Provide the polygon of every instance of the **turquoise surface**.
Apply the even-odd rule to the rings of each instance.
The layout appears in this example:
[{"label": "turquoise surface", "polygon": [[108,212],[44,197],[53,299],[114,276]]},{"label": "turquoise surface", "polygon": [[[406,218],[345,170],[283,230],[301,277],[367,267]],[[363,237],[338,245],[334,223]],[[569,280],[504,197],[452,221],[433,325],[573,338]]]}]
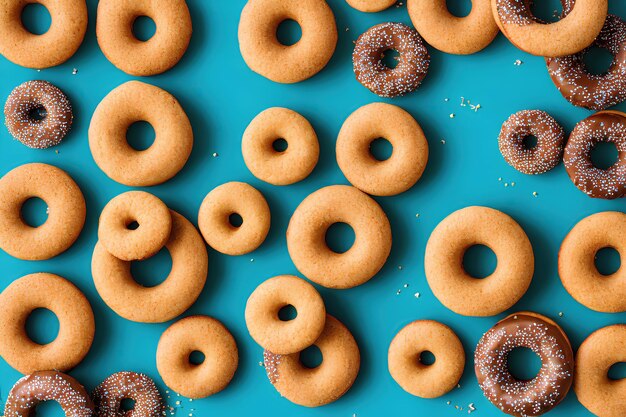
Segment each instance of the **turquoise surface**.
[{"label": "turquoise surface", "polygon": [[[57,273],[71,280],[87,295],[95,312],[97,326],[95,342],[88,356],[71,374],[91,389],[111,373],[122,370],[145,372],[155,379],[179,416],[347,416],[370,417],[407,413],[418,416],[451,416],[467,414],[468,404],[474,403],[476,415],[490,417],[504,415],[483,397],[472,371],[472,351],[482,334],[507,313],[529,308],[554,318],[566,330],[576,348],[594,329],[626,321],[626,314],[604,314],[593,312],[574,301],[563,288],[557,274],[557,255],[562,238],[583,217],[603,210],[623,210],[625,201],[594,201],[575,189],[562,165],[545,175],[528,177],[508,166],[499,153],[496,139],[502,122],[514,111],[537,108],[550,112],[568,131],[591,112],[573,107],[561,97],[549,79],[543,59],[520,52],[501,35],[483,52],[470,56],[449,56],[429,47],[432,57],[431,69],[422,87],[411,95],[389,101],[408,109],[425,129],[432,153],[424,177],[414,188],[400,196],[376,199],[391,218],[394,240],[392,254],[381,273],[362,287],[342,291],[319,288],[330,311],[353,331],[362,352],[362,368],[354,387],[339,401],[319,409],[305,409],[279,397],[259,365],[263,351],[249,338],[243,318],[246,299],[257,285],[276,274],[298,274],[288,255],[284,235],[291,214],[302,199],[322,186],[346,182],[335,161],[334,142],[344,119],[359,106],[381,100],[355,81],[350,62],[354,39],[372,25],[387,21],[409,22],[405,5],[372,15],[353,10],[342,0],[330,0],[340,30],[337,51],[326,69],[311,79],[295,85],[278,85],[250,71],[239,54],[236,31],[243,1],[189,0],[195,28],[190,48],[178,66],[163,75],[142,79],[170,91],[179,99],[192,121],[196,145],[185,169],[168,183],[148,189],[196,224],[198,207],[206,194],[217,185],[233,180],[249,182],[263,192],[272,208],[272,229],[263,247],[248,256],[230,257],[211,251],[208,282],[200,298],[185,315],[208,314],[224,322],[238,341],[241,365],[228,389],[207,399],[192,402],[167,392],[155,368],[155,351],[159,337],[170,323],[152,325],[128,322],[114,314],[97,295],[90,273],[91,253],[96,242],[98,215],[110,198],[130,189],[112,181],[95,165],[88,146],[87,131],[92,112],[105,95],[131,77],[116,69],[101,53],[95,38],[96,1],[89,0],[90,21],[87,37],[77,54],[62,66],[37,72],[0,59],[0,97],[6,97],[17,84],[34,79],[50,80],[66,92],[74,104],[75,126],[62,145],[45,151],[30,150],[12,139],[5,128],[0,129],[0,174],[28,162],[46,162],[67,170],[82,188],[88,203],[87,225],[71,250],[47,262],[24,262],[0,252],[0,289],[26,274],[41,271]],[[528,233],[536,254],[536,270],[531,289],[513,309],[496,317],[472,318],[459,316],[443,307],[428,289],[423,270],[424,246],[433,228],[452,211],[471,205],[484,205],[500,209],[514,217]],[[438,399],[426,400],[407,395],[392,379],[387,370],[387,346],[397,331],[414,319],[437,319],[451,326],[462,339],[469,359],[459,388]],[[241,133],[256,114],[271,106],[286,106],[308,117],[319,135],[322,159],[312,175],[301,183],[285,187],[270,186],[254,178],[244,164],[240,149]],[[163,254],[139,267],[143,282],[154,283],[167,274],[168,258]],[[572,393],[550,416],[590,416]],[[48,315],[39,315],[31,327],[36,337],[54,338],[54,320]],[[0,390],[3,399],[20,375],[0,359]],[[479,253],[472,265],[483,271],[496,261]],[[537,364],[525,355],[514,366],[524,372]],[[626,17],[626,3],[611,1],[611,11]],[[36,26],[44,25],[46,17],[40,13],[28,14]],[[44,208],[40,205],[26,213],[41,220]],[[334,239],[345,244],[349,234],[342,228]],[[481,107],[476,111],[461,105],[463,99]],[[47,407],[40,415],[58,415],[58,409]],[[610,267],[618,261],[611,257],[600,266]],[[463,2],[456,10],[467,10]],[[544,12],[555,5],[550,1]]]}]

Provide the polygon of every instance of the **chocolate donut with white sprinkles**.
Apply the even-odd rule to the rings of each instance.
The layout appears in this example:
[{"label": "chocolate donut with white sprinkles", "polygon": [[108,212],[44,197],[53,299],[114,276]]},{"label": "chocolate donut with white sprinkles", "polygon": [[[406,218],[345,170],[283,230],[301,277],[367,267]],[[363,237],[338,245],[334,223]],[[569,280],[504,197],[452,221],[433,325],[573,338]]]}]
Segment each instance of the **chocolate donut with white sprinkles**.
[{"label": "chocolate donut with white sprinkles", "polygon": [[[158,417],[162,415],[164,409],[162,398],[155,384],[152,379],[145,375],[127,371],[113,374],[107,378],[93,391],[92,395],[95,406],[95,417]],[[122,405],[122,401],[126,399],[134,400],[134,407],[130,410],[125,410]]]}]

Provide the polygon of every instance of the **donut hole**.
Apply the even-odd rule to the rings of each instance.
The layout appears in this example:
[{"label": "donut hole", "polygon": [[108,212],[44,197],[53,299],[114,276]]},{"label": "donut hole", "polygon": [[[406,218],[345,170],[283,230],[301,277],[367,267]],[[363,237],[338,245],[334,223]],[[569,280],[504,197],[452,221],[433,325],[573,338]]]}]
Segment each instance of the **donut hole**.
[{"label": "donut hole", "polygon": [[139,16],[133,21],[132,30],[133,36],[138,40],[142,42],[146,42],[154,36],[156,32],[156,24],[153,19],[147,16]]},{"label": "donut hole", "polygon": [[537,147],[538,141],[537,137],[533,135],[530,135],[525,137],[522,140],[522,145],[525,150],[531,150]]},{"label": "donut hole", "polygon": [[400,54],[397,50],[393,49],[387,49],[381,53],[381,57],[380,59],[382,64],[386,67],[390,69],[395,69],[399,63],[400,58]]},{"label": "donut hole", "polygon": [[205,360],[206,359],[205,354],[200,351],[196,350],[193,350],[189,355],[188,360],[191,365],[197,366],[202,364]]},{"label": "donut hole", "polygon": [[583,54],[583,61],[587,72],[594,75],[602,75],[607,73],[612,65],[614,60],[614,57],[608,49],[593,45]]},{"label": "donut hole", "polygon": [[129,398],[122,398],[120,402],[120,411],[123,413],[133,410],[134,410],[136,403],[135,399]]},{"label": "donut hole", "polygon": [[451,15],[462,18],[463,17],[467,17],[470,13],[472,9],[472,4],[471,0],[446,0],[447,9]]},{"label": "donut hole", "polygon": [[297,310],[293,305],[289,304],[279,309],[278,314],[278,318],[282,321],[289,321],[294,320],[297,316]]},{"label": "donut hole", "polygon": [[602,170],[606,170],[610,168],[618,161],[619,153],[614,143],[601,141],[595,144],[592,149],[590,154],[590,158],[593,165],[597,168]]},{"label": "donut hole", "polygon": [[430,366],[434,364],[436,360],[436,358],[434,354],[430,351],[424,351],[419,354],[419,355],[418,359],[419,363],[425,366]]},{"label": "donut hole", "polygon": [[342,254],[346,252],[354,245],[355,239],[355,233],[353,228],[346,223],[338,222],[331,225],[326,231],[325,240],[329,249],[335,253]]},{"label": "donut hole", "polygon": [[507,355],[507,367],[511,375],[519,381],[529,381],[535,378],[540,372],[542,365],[540,357],[531,349],[524,347],[516,347]]},{"label": "donut hole", "polygon": [[535,1],[531,2],[531,7],[530,11],[534,17],[544,23],[553,23],[559,21],[563,12],[563,6],[560,0],[543,0],[539,1]]},{"label": "donut hole", "polygon": [[243,224],[243,219],[241,215],[237,213],[233,213],[229,215],[228,220],[230,225],[234,228],[240,228]]},{"label": "donut hole", "polygon": [[286,19],[278,24],[276,31],[276,37],[279,43],[285,46],[290,46],[294,45],[299,42],[302,36],[302,29],[299,23],[292,19]]},{"label": "donut hole", "polygon": [[136,230],[139,228],[139,224],[138,222],[133,220],[133,221],[128,222],[126,225],[126,229],[131,230]]},{"label": "donut hole", "polygon": [[604,276],[609,276],[614,274],[620,269],[621,265],[621,260],[619,252],[615,249],[611,247],[602,248],[596,252],[594,259],[595,266],[599,273]]},{"label": "donut hole", "polygon": [[385,161],[392,157],[393,151],[393,147],[391,143],[386,139],[382,138],[378,138],[371,142],[369,150],[372,157],[378,161]]},{"label": "donut hole", "polygon": [[317,346],[313,345],[301,351],[299,359],[301,364],[306,368],[311,369],[317,368],[322,364],[323,360],[323,356],[321,350]]},{"label": "donut hole", "polygon": [[465,252],[462,261],[465,272],[472,277],[478,279],[483,279],[493,274],[497,266],[497,258],[494,252],[488,247],[481,244],[470,246]]},{"label": "donut hole", "polygon": [[41,35],[46,33],[50,29],[51,23],[51,16],[48,9],[43,4],[37,3],[29,3],[22,9],[21,18],[23,27],[29,32],[35,35]]},{"label": "donut hole", "polygon": [[28,109],[27,116],[28,120],[33,122],[38,123],[44,120],[47,116],[47,109],[43,106],[39,105],[35,105]]},{"label": "donut hole", "polygon": [[137,121],[129,126],[126,135],[127,142],[134,150],[143,151],[151,147],[155,140],[156,135],[153,126],[149,123],[145,121]]},{"label": "donut hole", "polygon": [[608,374],[608,378],[612,380],[622,380],[626,379],[626,362],[620,362],[613,364],[609,369]]},{"label": "donut hole", "polygon": [[49,209],[45,201],[37,197],[33,197],[26,200],[22,205],[20,214],[23,222],[29,226],[35,228],[42,226],[46,222],[48,217],[48,213]]},{"label": "donut hole", "polygon": [[131,274],[136,282],[144,287],[151,288],[159,285],[167,278],[172,267],[172,261],[171,256],[167,248],[162,248],[157,254],[147,259],[139,261],[132,261],[130,268]]},{"label": "donut hole", "polygon": [[279,153],[281,153],[285,152],[288,148],[288,143],[285,139],[281,138],[275,140],[272,144],[272,146],[273,150]]},{"label": "donut hole", "polygon": [[40,345],[46,345],[53,342],[57,338],[59,330],[59,321],[57,316],[51,311],[45,308],[37,308],[30,313],[26,321],[25,327],[26,333],[32,341]]},{"label": "donut hole", "polygon": [[50,400],[40,402],[35,406],[34,411],[28,416],[45,417],[62,417],[66,416],[65,412],[62,407],[57,401]]}]

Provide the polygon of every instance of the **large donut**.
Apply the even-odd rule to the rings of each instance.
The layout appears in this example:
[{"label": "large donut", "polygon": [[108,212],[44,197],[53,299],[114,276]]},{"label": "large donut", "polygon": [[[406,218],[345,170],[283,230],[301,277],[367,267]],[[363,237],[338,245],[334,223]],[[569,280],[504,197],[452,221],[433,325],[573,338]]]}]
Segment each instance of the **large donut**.
[{"label": "large donut", "polygon": [[[106,378],[100,385],[98,385],[92,393],[92,397],[95,404],[95,417],[119,417],[122,415],[125,417],[161,417],[164,412],[163,401],[158,389],[152,379],[145,375],[132,372],[118,372]],[[134,405],[132,409],[125,412],[120,412],[123,399],[130,399],[134,401]]]}]

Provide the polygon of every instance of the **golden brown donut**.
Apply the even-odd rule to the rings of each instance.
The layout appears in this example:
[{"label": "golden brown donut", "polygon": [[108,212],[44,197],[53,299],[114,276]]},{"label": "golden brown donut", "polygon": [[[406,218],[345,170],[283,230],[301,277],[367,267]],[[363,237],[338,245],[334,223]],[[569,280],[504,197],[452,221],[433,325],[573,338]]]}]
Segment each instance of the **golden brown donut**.
[{"label": "golden brown donut", "polygon": [[346,0],[349,5],[353,8],[360,11],[369,13],[378,12],[382,11],[396,4],[396,0]]}]

